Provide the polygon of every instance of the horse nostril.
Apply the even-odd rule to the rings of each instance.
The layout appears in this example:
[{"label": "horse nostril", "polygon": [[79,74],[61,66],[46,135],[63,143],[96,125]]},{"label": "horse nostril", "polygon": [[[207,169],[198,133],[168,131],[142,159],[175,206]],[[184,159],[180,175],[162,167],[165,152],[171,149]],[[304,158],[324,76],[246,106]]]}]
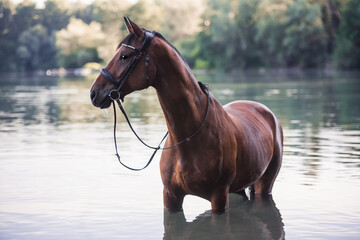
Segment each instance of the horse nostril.
[{"label": "horse nostril", "polygon": [[96,91],[91,91],[90,93],[90,97],[92,101],[94,101],[97,95]]}]

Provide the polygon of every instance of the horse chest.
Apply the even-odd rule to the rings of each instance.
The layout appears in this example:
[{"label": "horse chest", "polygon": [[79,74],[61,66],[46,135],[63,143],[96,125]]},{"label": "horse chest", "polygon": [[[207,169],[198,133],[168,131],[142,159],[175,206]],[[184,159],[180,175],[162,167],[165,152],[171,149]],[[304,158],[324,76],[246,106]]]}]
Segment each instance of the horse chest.
[{"label": "horse chest", "polygon": [[219,160],[217,157],[211,156],[211,150],[209,154],[203,154],[201,159],[198,157],[202,155],[195,155],[193,156],[189,155],[173,154],[171,159],[166,160],[172,163],[168,164],[166,168],[162,168],[162,172],[167,173],[165,177],[165,184],[169,188],[181,188],[185,193],[192,194],[199,195],[204,195],[211,191],[211,190],[221,175],[221,170]]},{"label": "horse chest", "polygon": [[211,193],[219,184],[225,185],[229,184],[235,175],[236,168],[235,165],[236,151],[235,138],[226,132],[220,133],[213,128],[209,127],[205,135],[201,135],[192,141],[186,143],[179,148],[165,152],[164,150],[161,160],[161,169],[164,186],[171,191],[177,191],[174,189],[180,189],[187,194],[191,194],[208,198]]},{"label": "horse chest", "polygon": [[201,192],[205,192],[204,193],[208,191],[209,183],[212,183],[216,177],[217,174],[213,171],[209,171],[205,169],[200,168],[197,166],[191,165],[188,165],[184,166],[179,166],[175,172],[174,173],[175,181],[184,191],[188,193],[193,194]]}]

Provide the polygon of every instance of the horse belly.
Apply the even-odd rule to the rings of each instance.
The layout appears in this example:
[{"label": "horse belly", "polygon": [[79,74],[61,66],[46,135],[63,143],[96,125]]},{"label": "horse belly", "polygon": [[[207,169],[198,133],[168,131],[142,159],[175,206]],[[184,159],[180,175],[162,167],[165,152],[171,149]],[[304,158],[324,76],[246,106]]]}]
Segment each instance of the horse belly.
[{"label": "horse belly", "polygon": [[[267,168],[271,160],[272,156],[272,152],[273,152],[271,148],[266,148],[262,149],[258,149],[254,151],[249,151],[241,149],[238,149],[238,153],[243,153],[237,157],[236,162],[236,176],[230,187],[230,192],[236,192],[250,186],[255,182],[263,175]],[[248,144],[247,146],[252,145]],[[256,147],[252,147],[253,149]]]}]

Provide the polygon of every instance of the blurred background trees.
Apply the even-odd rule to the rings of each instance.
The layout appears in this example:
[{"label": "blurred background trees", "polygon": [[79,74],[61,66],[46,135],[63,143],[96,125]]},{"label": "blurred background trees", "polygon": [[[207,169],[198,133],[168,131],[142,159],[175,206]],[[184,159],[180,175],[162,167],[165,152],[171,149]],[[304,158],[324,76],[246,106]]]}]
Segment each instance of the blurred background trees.
[{"label": "blurred background trees", "polygon": [[337,66],[343,68],[360,68],[360,1],[354,0],[350,0],[346,6],[343,10],[341,16],[342,16],[342,20],[340,24],[338,33],[336,39],[337,46],[335,50],[335,56],[334,56]]},{"label": "blurred background trees", "polygon": [[160,32],[172,43],[176,46],[188,61],[191,67],[198,69],[216,69],[227,71],[235,69],[264,68],[326,68],[333,67],[351,69],[360,68],[360,0],[171,0],[147,0],[129,1],[97,0],[89,4],[56,0],[47,0],[41,5],[29,0],[16,4],[10,0],[1,0],[0,5],[0,71],[30,71],[60,67],[71,68],[81,67],[88,62],[106,63],[113,55],[116,47],[121,39],[128,34],[123,23],[123,16],[128,16],[142,27]]},{"label": "blurred background trees", "polygon": [[80,19],[72,17],[67,27],[61,30],[56,33],[57,45],[60,49],[59,62],[60,66],[67,68],[75,68],[80,67],[89,62],[98,62],[102,61],[97,52],[97,47],[102,45],[105,38],[105,36],[101,29],[101,24],[97,22],[92,21],[88,24],[84,22]]}]

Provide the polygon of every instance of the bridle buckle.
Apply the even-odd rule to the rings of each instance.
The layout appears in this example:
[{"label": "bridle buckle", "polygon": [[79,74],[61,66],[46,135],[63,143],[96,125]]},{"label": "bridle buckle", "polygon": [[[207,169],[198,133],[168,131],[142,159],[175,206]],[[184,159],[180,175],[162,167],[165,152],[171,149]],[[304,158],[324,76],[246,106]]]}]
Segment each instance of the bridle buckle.
[{"label": "bridle buckle", "polygon": [[121,94],[118,90],[114,89],[110,91],[108,95],[111,100],[113,101],[117,101],[119,98],[120,100]]}]

